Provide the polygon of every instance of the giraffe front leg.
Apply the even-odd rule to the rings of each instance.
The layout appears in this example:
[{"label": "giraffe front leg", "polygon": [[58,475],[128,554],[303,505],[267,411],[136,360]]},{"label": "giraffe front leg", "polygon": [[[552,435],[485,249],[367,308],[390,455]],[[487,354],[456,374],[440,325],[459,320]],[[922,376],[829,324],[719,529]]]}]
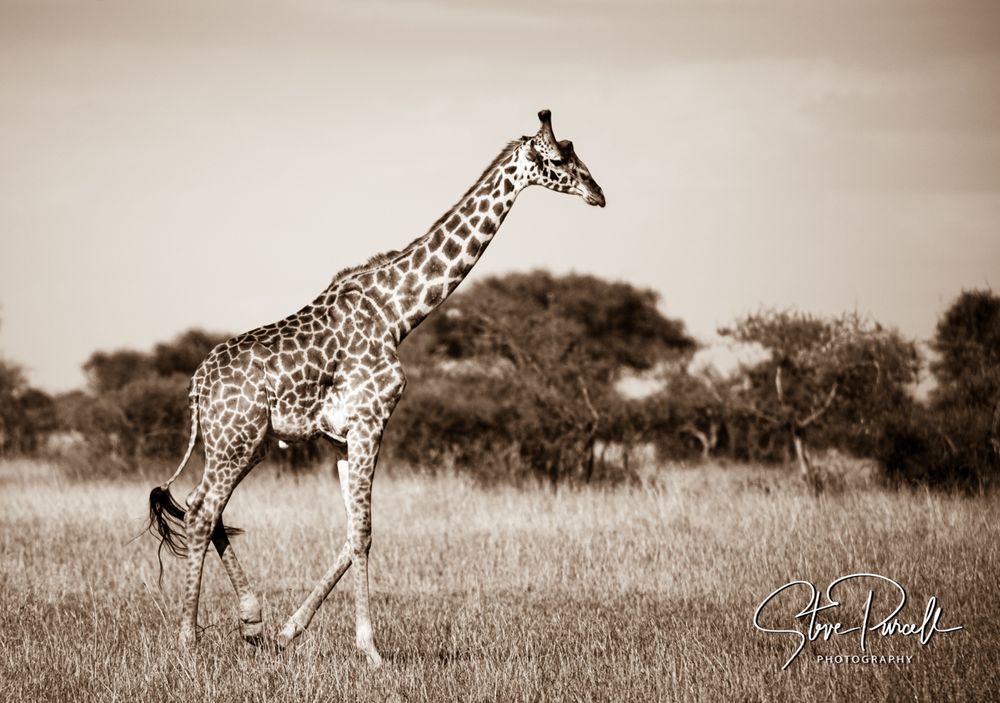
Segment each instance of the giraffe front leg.
[{"label": "giraffe front leg", "polygon": [[349,403],[346,416],[354,416],[347,431],[348,461],[338,461],[338,471],[347,517],[347,539],[334,563],[278,635],[278,646],[285,646],[295,639],[308,625],[317,610],[332,589],[350,566],[355,565],[356,645],[365,653],[372,667],[381,666],[382,659],[375,645],[371,622],[368,574],[368,558],[371,542],[371,488],[384,427],[405,385],[405,378],[393,354],[386,363],[375,369],[365,369],[356,382],[358,389]]},{"label": "giraffe front leg", "polygon": [[377,668],[381,665],[382,659],[375,645],[370,613],[368,562],[371,543],[371,500],[372,482],[381,439],[381,427],[376,431],[369,427],[367,431],[355,432],[349,440],[349,464],[348,487],[349,495],[345,496],[348,516],[348,543],[354,568],[354,586],[356,621],[356,645],[368,658],[370,665]]},{"label": "giraffe front leg", "polygon": [[354,571],[356,626],[356,645],[368,658],[370,665],[377,668],[382,665],[382,658],[377,649],[371,621],[368,566],[372,535],[371,513],[372,509],[372,485],[384,430],[387,422],[405,388],[406,379],[396,355],[392,352],[386,355],[384,364],[373,372],[371,377],[375,400],[369,407],[370,413],[361,415],[357,423],[352,426],[348,434],[348,483],[345,496],[348,518],[348,539]]},{"label": "giraffe front leg", "polygon": [[[351,553],[350,542],[346,541],[332,565],[320,580],[303,603],[289,619],[278,635],[277,641],[278,647],[285,648],[307,628],[321,605],[351,565]],[[348,485],[349,466],[347,461],[339,460],[337,464],[343,501],[346,509],[348,505],[349,490]]]}]

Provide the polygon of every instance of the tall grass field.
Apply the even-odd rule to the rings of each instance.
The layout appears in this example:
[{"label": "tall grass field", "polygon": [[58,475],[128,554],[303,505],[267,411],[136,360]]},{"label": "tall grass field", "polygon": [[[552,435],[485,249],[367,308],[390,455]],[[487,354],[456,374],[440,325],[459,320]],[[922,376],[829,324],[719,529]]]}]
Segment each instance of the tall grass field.
[{"label": "tall grass field", "polygon": [[[294,648],[281,652],[248,646],[239,637],[235,596],[213,549],[207,554],[197,651],[185,655],[176,645],[184,575],[183,563],[165,556],[162,588],[157,585],[156,541],[141,533],[150,482],[70,482],[45,463],[0,463],[0,699],[14,701],[314,701],[795,700],[984,700],[1000,693],[1000,587],[1000,499],[885,490],[869,486],[814,498],[786,472],[756,467],[664,468],[639,485],[610,488],[487,488],[458,477],[376,477],[371,577],[373,622],[385,665],[374,671],[354,647],[352,579],[345,576]],[[345,520],[335,475],[277,477],[264,465],[243,482],[226,511],[227,523],[247,529],[233,544],[263,601],[269,631],[278,630],[330,564],[344,537]],[[884,575],[905,586],[910,599],[900,619],[919,623],[929,596],[942,608],[940,627],[963,626],[921,644],[916,636],[870,637],[868,654],[912,659],[898,663],[832,663],[817,657],[861,654],[857,637],[848,635],[810,643],[786,671],[781,668],[796,646],[795,636],[758,631],[753,622],[755,608],[777,587],[800,578],[823,589],[832,579],[861,571]],[[806,627],[793,616],[806,602],[800,591],[776,602],[770,617],[791,630]],[[857,598],[824,619],[858,622]],[[198,473],[190,469],[174,493],[182,498]]]}]

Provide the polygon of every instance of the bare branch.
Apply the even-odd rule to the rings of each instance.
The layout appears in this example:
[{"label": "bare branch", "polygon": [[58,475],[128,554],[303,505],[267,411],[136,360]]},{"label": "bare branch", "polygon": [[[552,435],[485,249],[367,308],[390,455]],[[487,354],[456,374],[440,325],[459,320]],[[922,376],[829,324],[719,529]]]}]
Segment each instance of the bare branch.
[{"label": "bare branch", "polygon": [[747,403],[742,405],[742,407],[756,417],[774,425],[780,424],[779,418],[761,410],[752,403]]},{"label": "bare branch", "polygon": [[692,424],[688,423],[680,428],[680,432],[688,434],[694,437],[702,446],[702,454],[707,457],[713,447],[713,443],[710,437]]},{"label": "bare branch", "polygon": [[810,425],[818,419],[829,409],[836,397],[838,388],[838,384],[834,382],[823,404],[803,420],[796,421],[797,426],[804,429]]},{"label": "bare branch", "polygon": [[584,401],[592,417],[595,430],[600,419],[600,415],[594,406],[591,400],[590,395],[581,375],[577,374],[576,378]]},{"label": "bare branch", "polygon": [[941,430],[937,428],[937,432],[947,445],[950,454],[953,455],[957,454],[957,448],[952,440],[948,434]]}]

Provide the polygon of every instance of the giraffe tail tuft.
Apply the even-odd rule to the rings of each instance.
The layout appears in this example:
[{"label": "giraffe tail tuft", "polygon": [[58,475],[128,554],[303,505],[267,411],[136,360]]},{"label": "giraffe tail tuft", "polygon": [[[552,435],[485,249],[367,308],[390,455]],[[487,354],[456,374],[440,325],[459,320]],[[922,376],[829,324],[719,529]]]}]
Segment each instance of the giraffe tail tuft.
[{"label": "giraffe tail tuft", "polygon": [[175,501],[166,485],[153,488],[149,498],[149,524],[146,530],[161,538],[160,551],[165,547],[173,555],[180,557],[186,555],[186,538],[183,523],[187,511]]},{"label": "giraffe tail tuft", "polygon": [[172,498],[168,486],[164,485],[153,488],[149,498],[149,523],[147,527],[148,532],[160,538],[160,544],[157,553],[157,557],[159,569],[158,576],[158,584],[162,585],[163,564],[162,559],[162,554],[164,547],[175,556],[180,557],[186,555],[186,535],[184,531],[183,522],[186,511]]},{"label": "giraffe tail tuft", "polygon": [[[162,553],[164,548],[177,557],[184,557],[187,553],[186,534],[184,528],[184,521],[187,511],[173,499],[167,484],[152,488],[149,500],[149,523],[147,527],[148,532],[161,539],[157,554],[159,568],[158,583],[161,583],[163,570]],[[227,538],[243,534],[243,529],[225,526],[220,519],[213,531],[224,533]]]}]

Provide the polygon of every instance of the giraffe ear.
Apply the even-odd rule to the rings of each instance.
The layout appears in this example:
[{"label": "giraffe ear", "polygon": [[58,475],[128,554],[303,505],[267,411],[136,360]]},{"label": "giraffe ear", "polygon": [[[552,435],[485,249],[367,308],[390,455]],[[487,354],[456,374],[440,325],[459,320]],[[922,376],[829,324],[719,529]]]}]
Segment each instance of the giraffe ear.
[{"label": "giraffe ear", "polygon": [[568,140],[563,140],[558,142],[559,148],[563,156],[569,156],[573,155],[574,151],[574,147],[572,142]]}]

